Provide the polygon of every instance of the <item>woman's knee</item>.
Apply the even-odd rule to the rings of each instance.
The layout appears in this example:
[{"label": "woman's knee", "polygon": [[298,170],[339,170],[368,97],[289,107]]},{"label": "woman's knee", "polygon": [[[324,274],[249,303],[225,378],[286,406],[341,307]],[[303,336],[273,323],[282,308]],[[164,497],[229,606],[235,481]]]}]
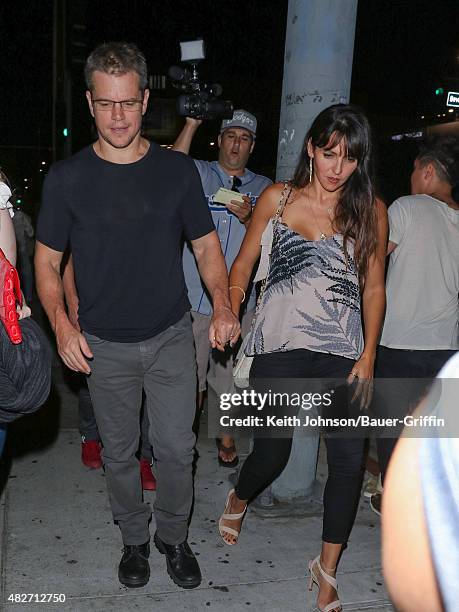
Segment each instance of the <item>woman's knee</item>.
[{"label": "woman's knee", "polygon": [[345,439],[327,439],[327,458],[329,470],[329,474],[333,476],[338,476],[351,477],[362,473],[364,466],[364,439],[353,440]]}]

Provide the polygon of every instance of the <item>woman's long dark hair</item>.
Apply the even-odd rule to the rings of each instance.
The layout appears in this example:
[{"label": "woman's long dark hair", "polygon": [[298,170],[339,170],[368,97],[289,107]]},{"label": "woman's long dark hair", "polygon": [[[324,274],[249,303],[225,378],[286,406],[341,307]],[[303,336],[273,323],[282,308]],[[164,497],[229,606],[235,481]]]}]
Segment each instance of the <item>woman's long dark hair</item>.
[{"label": "woman's long dark hair", "polygon": [[315,119],[305,138],[300,158],[291,183],[293,187],[300,189],[309,183],[309,165],[308,142],[317,147],[331,149],[343,139],[348,156],[357,160],[357,167],[344,185],[335,210],[334,226],[343,236],[345,253],[349,239],[354,240],[354,258],[361,283],[365,278],[369,259],[375,251],[377,243],[377,228],[376,197],[374,184],[371,128],[367,119],[361,110],[353,105],[337,104],[324,109]]}]

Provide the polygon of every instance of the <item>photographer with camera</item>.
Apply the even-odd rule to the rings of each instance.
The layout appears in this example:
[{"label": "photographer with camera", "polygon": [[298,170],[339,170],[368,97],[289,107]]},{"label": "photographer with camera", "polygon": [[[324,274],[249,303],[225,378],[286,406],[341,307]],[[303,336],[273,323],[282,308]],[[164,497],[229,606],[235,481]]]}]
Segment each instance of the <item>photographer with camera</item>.
[{"label": "photographer with camera", "polygon": [[[203,188],[219,238],[225,258],[226,265],[229,270],[238,253],[251,218],[252,209],[261,193],[272,181],[247,169],[246,165],[255,145],[257,122],[255,116],[244,110],[240,109],[234,111],[232,118],[222,120],[218,142],[219,153],[217,161],[194,160],[200,175]],[[193,254],[188,245],[185,245],[183,257],[184,274],[192,309],[193,330],[195,341],[198,374],[199,408],[201,408],[208,374],[209,380],[218,382],[218,389],[222,386],[229,387],[232,383],[232,366],[235,349],[228,349],[219,355],[214,351],[209,352],[208,331],[212,313],[212,306],[207,293],[201,281]],[[186,117],[185,124],[172,149],[188,154],[194,136],[202,121],[191,117]],[[218,461],[221,466],[232,468],[238,464],[238,458],[233,438],[224,435],[219,442]],[[248,332],[255,306],[255,292],[253,288],[247,291],[246,307],[242,317],[242,337]],[[234,191],[234,199],[223,205],[213,198],[221,188]],[[234,291],[240,290],[235,287],[230,289]]]}]

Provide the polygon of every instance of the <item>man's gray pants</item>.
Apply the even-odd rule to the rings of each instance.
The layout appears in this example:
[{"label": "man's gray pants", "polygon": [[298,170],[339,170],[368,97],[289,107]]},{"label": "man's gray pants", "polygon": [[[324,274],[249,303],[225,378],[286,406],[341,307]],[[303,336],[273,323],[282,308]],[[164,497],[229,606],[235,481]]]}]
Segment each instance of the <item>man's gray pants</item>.
[{"label": "man's gray pants", "polygon": [[182,319],[154,337],[144,341],[133,343],[110,342],[84,333],[94,357],[88,382],[98,428],[103,446],[103,457],[108,490],[113,517],[118,522],[125,546],[144,544],[150,537],[148,524],[151,514],[149,506],[143,502],[138,459],[135,455],[139,443],[142,388],[145,392],[150,426],[149,434],[154,456],[154,471],[157,482],[157,489],[154,510],[158,535],[166,544],[178,544],[186,539],[193,492],[192,473],[195,439],[192,429],[195,413],[196,381],[196,363],[190,314],[186,313]]}]

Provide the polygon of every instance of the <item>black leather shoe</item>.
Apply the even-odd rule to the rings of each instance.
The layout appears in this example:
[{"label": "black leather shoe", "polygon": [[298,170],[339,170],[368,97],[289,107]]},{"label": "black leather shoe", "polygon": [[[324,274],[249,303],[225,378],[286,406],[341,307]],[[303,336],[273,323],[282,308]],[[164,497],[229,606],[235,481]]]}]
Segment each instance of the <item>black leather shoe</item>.
[{"label": "black leather shoe", "polygon": [[123,551],[123,555],[119,565],[118,576],[121,583],[126,586],[132,588],[142,587],[148,583],[150,575],[150,569],[148,559],[150,552],[149,541],[141,545],[125,545]]},{"label": "black leather shoe", "polygon": [[201,582],[201,572],[197,561],[186,540],[180,544],[176,545],[170,545],[163,542],[155,532],[154,541],[159,552],[166,555],[167,570],[174,583],[183,588],[190,589],[198,587]]}]

